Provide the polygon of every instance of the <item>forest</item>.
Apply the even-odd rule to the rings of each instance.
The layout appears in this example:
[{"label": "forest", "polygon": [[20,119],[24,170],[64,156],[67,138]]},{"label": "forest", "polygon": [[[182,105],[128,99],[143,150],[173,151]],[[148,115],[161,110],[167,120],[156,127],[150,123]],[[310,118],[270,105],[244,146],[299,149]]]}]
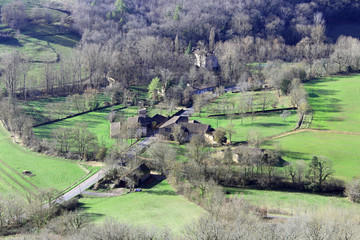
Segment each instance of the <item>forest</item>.
[{"label": "forest", "polygon": [[[360,185],[357,160],[360,155],[356,147],[358,143],[360,111],[356,105],[359,84],[360,58],[359,21],[360,5],[357,1],[303,0],[199,0],[195,1],[153,0],[17,0],[1,1],[0,50],[0,119],[5,131],[0,133],[0,236],[19,236],[26,239],[47,237],[65,239],[350,239],[358,239],[360,219],[356,214],[360,200]],[[185,112],[189,124],[207,125],[214,143],[208,143],[205,135],[197,134],[185,141],[185,125],[177,125],[170,130],[170,139],[139,134],[142,123],[129,123],[144,108],[152,119],[157,115],[170,120]],[[281,198],[294,193],[311,198],[331,197],[342,203],[339,208],[312,202],[310,207],[275,208],[264,199],[254,204],[255,195],[264,190],[280,192]],[[145,184],[142,192],[135,192],[138,175],[130,173],[144,164],[149,167],[150,184]],[[140,206],[150,204],[157,212],[144,208],[146,222],[145,226],[130,210],[134,201]],[[156,200],[177,205],[191,216],[192,223],[168,206],[156,206]],[[98,180],[85,195],[81,186],[97,174]],[[122,205],[132,217],[118,219],[115,207]],[[80,194],[68,201],[59,201],[67,192],[78,188]],[[116,122],[120,127],[120,135],[111,138],[111,127]],[[163,223],[172,218],[179,222],[174,229]],[[122,195],[112,192],[122,184],[128,192]],[[156,134],[160,125],[153,121],[150,128]],[[70,173],[62,181],[60,174]],[[313,210],[319,206],[328,210]]]}]

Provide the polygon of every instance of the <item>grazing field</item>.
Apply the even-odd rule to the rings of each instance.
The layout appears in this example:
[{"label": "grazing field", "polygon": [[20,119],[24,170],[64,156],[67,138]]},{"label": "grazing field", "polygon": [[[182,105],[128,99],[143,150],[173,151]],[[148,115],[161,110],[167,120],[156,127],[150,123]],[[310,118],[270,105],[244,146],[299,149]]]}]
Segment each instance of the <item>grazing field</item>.
[{"label": "grazing field", "polygon": [[[360,75],[354,75],[350,76],[326,78],[310,81],[304,85],[309,94],[309,101],[313,114],[313,119],[309,130],[282,137],[278,139],[269,141],[264,144],[264,146],[271,149],[274,145],[281,146],[285,161],[295,161],[301,159],[309,161],[314,156],[322,156],[326,157],[333,162],[333,167],[335,171],[334,177],[347,181],[351,180],[354,177],[360,177],[360,167],[359,163],[360,155],[360,105],[358,104],[360,99]],[[310,130],[312,129],[319,129],[323,131]]]},{"label": "grazing field", "polygon": [[324,129],[340,131],[360,132],[360,106],[359,102],[360,98],[360,75],[352,75],[352,76],[328,78],[324,78],[306,83],[305,86],[309,94],[309,103],[313,111],[313,121],[310,128],[320,129]]},{"label": "grazing field", "polygon": [[[73,103],[66,102],[66,97],[50,97],[48,98],[38,99],[25,102],[22,102],[22,106],[24,110],[27,114],[31,116],[34,121],[34,124],[38,124],[42,123],[58,118],[60,114],[56,114],[54,107],[52,104],[57,103],[62,103],[67,106],[59,110],[62,113],[61,116],[64,117],[72,115],[79,113]],[[103,107],[105,102],[110,102],[110,97],[103,93],[99,93],[96,97],[99,107]],[[85,109],[88,110],[90,109]]]},{"label": "grazing field", "polygon": [[[49,157],[39,154],[34,153],[12,142],[11,138],[4,128],[0,126],[0,194],[17,193],[23,195],[27,194],[30,192],[36,193],[37,189],[46,188],[54,188],[58,190],[62,190],[74,183],[86,174],[84,170],[78,166],[77,162],[63,160],[56,158]],[[31,171],[34,176],[26,176],[21,173],[25,170]]]},{"label": "grazing field", "polygon": [[241,116],[234,116],[232,121],[229,116],[217,117],[191,117],[191,119],[196,120],[204,124],[210,124],[214,128],[222,127],[226,129],[231,124],[233,125],[232,130],[236,133],[233,133],[231,141],[235,142],[239,142],[248,140],[248,133],[252,131],[258,131],[262,137],[266,137],[284,132],[289,131],[295,128],[298,119],[296,111],[291,111],[291,115],[284,121],[280,116],[281,112],[270,113],[260,114],[255,114],[254,120],[253,124],[252,121],[251,116],[246,116],[243,121],[243,124],[241,124]]},{"label": "grazing field", "polygon": [[[263,103],[265,97],[265,110],[270,110],[276,108],[287,108],[292,107],[290,99],[288,96],[284,96],[278,97],[278,91],[257,91],[255,92],[249,92],[245,95],[242,93],[236,93],[228,92],[215,99],[201,109],[201,115],[206,116],[216,114],[235,113],[239,113],[239,104],[242,98],[247,99],[250,95],[254,104],[252,109],[255,111],[259,111],[263,110]],[[197,113],[193,115],[197,117]],[[250,111],[249,109],[245,111]]]},{"label": "grazing field", "polygon": [[289,192],[273,191],[259,190],[238,188],[227,188],[224,190],[232,195],[237,194],[247,200],[252,204],[259,206],[263,206],[267,207],[270,212],[275,213],[280,212],[290,214],[294,214],[302,212],[316,210],[314,209],[321,210],[320,209],[324,210],[328,207],[343,209],[353,209],[360,210],[360,206],[356,204],[349,201],[345,197],[328,196],[306,193]]},{"label": "grazing field", "polygon": [[143,188],[143,192],[136,192],[121,196],[108,198],[92,197],[79,199],[83,209],[93,217],[93,221],[100,223],[104,221],[108,217],[113,217],[117,219],[121,222],[137,225],[142,225],[150,227],[153,225],[160,227],[167,227],[176,232],[180,232],[181,228],[195,220],[205,211],[193,203],[178,195],[174,189],[165,180],[149,189]]},{"label": "grazing field", "polygon": [[69,33],[63,33],[63,30],[60,30],[58,26],[50,25],[42,25],[31,24],[19,35],[13,39],[1,42],[0,47],[0,52],[5,53],[14,51],[18,51],[30,58],[33,63],[28,75],[28,86],[36,87],[40,87],[42,80],[44,77],[44,69],[46,63],[56,63],[59,59],[66,58],[79,41],[79,36]]},{"label": "grazing field", "polygon": [[[73,127],[77,123],[85,123],[89,131],[93,132],[98,137],[99,143],[103,144],[109,148],[114,142],[115,144],[115,140],[110,138],[110,124],[107,118],[107,116],[113,108],[115,110],[122,108],[122,106],[114,106],[116,107],[104,109],[92,112],[72,118],[51,124],[38,127],[34,128],[35,134],[40,138],[46,138],[50,139],[52,134],[53,130],[62,127]],[[137,107],[130,107],[125,109],[117,111],[120,116],[126,117],[137,114]]]},{"label": "grazing field", "polygon": [[[0,42],[0,55],[14,51],[17,51],[25,55],[33,62],[27,78],[27,87],[43,87],[44,71],[45,65],[49,63],[53,65],[58,65],[58,62],[63,59],[68,59],[68,57],[73,48],[77,45],[81,37],[69,28],[60,24],[61,18],[66,16],[67,14],[55,8],[59,7],[48,3],[53,7],[42,7],[43,3],[39,0],[22,0],[25,4],[27,15],[31,17],[33,8],[46,9],[51,15],[52,19],[52,23],[46,23],[42,21],[30,21],[25,23],[22,27],[21,31],[11,38]],[[0,24],[0,31],[5,32],[7,31],[15,33],[16,32],[4,24]],[[12,2],[12,0],[0,0],[0,6]]]},{"label": "grazing field", "polygon": [[360,156],[360,136],[358,135],[339,134],[327,132],[314,132],[310,131],[308,132],[301,132],[278,139],[265,142],[264,146],[270,148],[276,145],[281,147],[284,159],[288,161],[304,160],[309,161],[311,160],[312,156],[324,156],[333,161],[333,168],[335,171],[334,177],[347,181],[351,180],[354,177],[360,177],[360,166],[359,162]]}]

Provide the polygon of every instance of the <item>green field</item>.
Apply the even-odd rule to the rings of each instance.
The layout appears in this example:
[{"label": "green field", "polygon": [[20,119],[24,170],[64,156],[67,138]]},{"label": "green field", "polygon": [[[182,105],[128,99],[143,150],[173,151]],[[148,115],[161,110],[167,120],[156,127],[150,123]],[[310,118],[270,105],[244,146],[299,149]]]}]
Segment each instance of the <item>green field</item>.
[{"label": "green field", "polygon": [[310,128],[321,129],[326,129],[340,131],[360,132],[360,76],[358,75],[352,75],[354,76],[327,78],[311,81],[305,84],[305,87],[309,94],[309,103],[313,111],[313,121]]},{"label": "green field", "polygon": [[[55,63],[59,54],[60,59],[66,59],[72,50],[78,43],[80,39],[80,36],[74,33],[70,28],[60,25],[59,22],[64,13],[63,12],[48,8],[54,20],[52,24],[48,24],[41,22],[27,22],[16,36],[0,43],[0,52],[2,54],[14,51],[18,51],[26,55],[33,63],[28,75],[28,87],[42,87],[44,75],[45,63]],[[28,16],[30,15],[33,8],[41,8],[40,0],[22,0],[25,4]],[[0,31],[10,31],[12,30],[5,25],[0,23]],[[8,0],[0,0],[0,6],[13,1]]]},{"label": "green field", "polygon": [[[83,177],[86,173],[76,162],[63,160],[56,158],[48,157],[40,154],[34,153],[16,144],[12,143],[12,139],[2,126],[0,132],[0,194],[17,193],[24,195],[30,192],[36,193],[37,189],[54,188],[58,190],[62,190],[73,184],[78,180]],[[23,176],[22,173],[25,170],[31,171],[35,176]]]},{"label": "green field", "polygon": [[[73,127],[77,123],[85,123],[89,131],[93,132],[98,138],[99,143],[103,144],[108,147],[115,143],[115,139],[110,139],[110,124],[106,117],[110,113],[111,109],[117,110],[123,107],[121,106],[116,106],[112,108],[108,108],[92,112],[72,118],[51,124],[38,127],[34,128],[35,134],[40,138],[46,138],[50,139],[52,134],[53,130],[60,127]],[[129,108],[119,111],[119,115],[126,117],[137,114],[137,107],[129,107]]]},{"label": "green field", "polygon": [[345,197],[326,196],[314,194],[306,193],[289,192],[273,191],[246,189],[226,188],[225,190],[232,195],[237,194],[247,200],[252,204],[259,206],[267,207],[270,213],[276,213],[297,214],[303,212],[322,209],[324,210],[328,207],[343,209],[347,209],[350,208],[359,211],[360,210],[360,206],[348,201]]},{"label": "green field", "polygon": [[[53,120],[53,116],[51,116],[51,112],[49,108],[52,108],[51,104],[56,103],[64,103],[67,107],[65,111],[62,111],[62,116],[64,117],[76,114],[78,113],[74,105],[66,102],[66,97],[49,97],[51,98],[46,98],[28,101],[26,102],[22,102],[22,105],[21,105],[27,115],[28,114],[34,120],[34,124],[38,124]],[[103,107],[105,102],[110,102],[110,98],[104,93],[99,93],[96,97],[99,107]],[[58,117],[57,113],[55,117],[56,118]],[[90,109],[85,109],[88,110]]]},{"label": "green field", "polygon": [[237,142],[246,141],[248,138],[248,132],[253,131],[258,131],[261,133],[262,137],[266,137],[292,130],[296,127],[297,120],[297,116],[296,111],[291,111],[291,116],[288,117],[285,122],[280,116],[281,112],[260,114],[255,114],[254,120],[253,124],[252,122],[251,115],[244,118],[243,124],[241,124],[241,116],[235,116],[232,120],[228,117],[201,117],[203,118],[195,117],[191,117],[191,119],[196,120],[204,124],[210,124],[214,128],[222,127],[227,128],[232,122],[233,126],[232,128],[236,133],[232,135],[232,141]]},{"label": "green field", "polygon": [[102,222],[108,217],[113,217],[117,219],[121,222],[137,225],[142,225],[150,227],[153,225],[160,227],[167,227],[176,232],[180,232],[181,228],[195,220],[205,211],[193,203],[178,195],[172,187],[165,180],[149,189],[145,189],[141,192],[135,192],[123,196],[107,198],[102,198],[92,197],[79,199],[83,209],[92,216],[94,221],[98,223]]},{"label": "green field", "polygon": [[264,146],[271,149],[274,145],[281,146],[285,161],[295,161],[300,159],[309,160],[314,156],[324,156],[333,162],[333,167],[335,171],[334,177],[347,181],[351,180],[354,177],[360,177],[360,167],[359,163],[360,155],[360,139],[359,135],[360,129],[360,75],[351,75],[353,76],[326,78],[312,81],[305,84],[305,87],[309,94],[309,101],[313,114],[313,119],[310,128],[324,130],[322,131],[314,131],[302,132],[266,142]]},{"label": "green field", "polygon": [[281,146],[284,159],[288,161],[304,160],[309,161],[314,156],[324,156],[333,161],[333,167],[335,171],[334,177],[347,181],[354,177],[360,177],[360,166],[359,162],[360,156],[360,136],[343,134],[337,134],[325,132],[303,132],[266,142],[263,146],[272,148],[272,145]]},{"label": "green field", "polygon": [[[216,114],[234,113],[238,113],[240,99],[243,97],[243,93],[236,93],[228,92],[215,99],[201,109],[202,116],[206,116]],[[252,95],[254,106],[254,111],[259,111],[263,110],[263,94],[266,94],[266,101],[265,110],[269,110],[274,109],[273,105],[276,101],[276,108],[287,108],[291,107],[291,102],[289,96],[283,96],[279,97],[277,91],[258,91],[254,92],[247,92],[247,94]],[[195,116],[199,115],[196,112],[194,115]]]}]

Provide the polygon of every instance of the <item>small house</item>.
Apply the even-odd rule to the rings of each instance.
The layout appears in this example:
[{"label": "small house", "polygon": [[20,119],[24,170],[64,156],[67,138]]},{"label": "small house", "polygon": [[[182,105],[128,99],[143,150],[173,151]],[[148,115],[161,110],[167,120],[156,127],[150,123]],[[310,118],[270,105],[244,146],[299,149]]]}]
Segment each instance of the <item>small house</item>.
[{"label": "small house", "polygon": [[174,126],[180,126],[183,131],[183,139],[185,139],[185,141],[190,141],[191,137],[198,134],[203,135],[204,135],[205,139],[210,143],[213,144],[213,139],[212,134],[213,130],[210,125],[206,124],[202,124],[199,122],[194,120],[189,122],[188,117],[182,116],[175,116],[167,121],[159,127],[159,133],[157,134],[161,135],[167,139],[172,139],[172,134]]},{"label": "small house", "polygon": [[195,61],[195,65],[200,68],[204,68],[210,71],[211,71],[215,70],[219,68],[219,65],[217,57],[216,58],[215,54],[202,50],[196,50],[195,52],[194,50]]},{"label": "small house", "polygon": [[129,180],[132,181],[133,185],[133,187],[138,187],[149,179],[151,175],[150,170],[145,164],[141,164],[140,166],[134,169],[130,172],[125,175],[120,179],[120,184],[119,182],[120,187],[125,187],[129,185],[128,182]]}]

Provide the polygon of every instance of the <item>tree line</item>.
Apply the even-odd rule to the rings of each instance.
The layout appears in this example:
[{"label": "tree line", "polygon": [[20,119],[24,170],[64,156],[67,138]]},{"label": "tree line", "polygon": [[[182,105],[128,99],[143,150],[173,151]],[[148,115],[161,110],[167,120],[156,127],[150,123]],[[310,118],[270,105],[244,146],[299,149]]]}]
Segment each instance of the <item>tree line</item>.
[{"label": "tree line", "polygon": [[[194,4],[186,1],[181,4],[170,2],[163,4],[159,1],[145,2],[144,1],[77,1],[73,6],[63,5],[62,8],[72,13],[63,24],[77,30],[82,36],[80,43],[67,57],[62,56],[58,63],[44,63],[39,79],[33,80],[29,73],[33,65],[28,56],[15,52],[4,55],[1,60],[3,85],[7,93],[26,100],[27,96],[46,96],[65,95],[84,92],[88,87],[99,89],[107,85],[110,77],[126,89],[131,85],[148,85],[154,79],[158,78],[167,103],[178,100],[182,104],[188,105],[188,92],[184,91],[186,85],[214,85],[220,87],[225,84],[242,85],[250,83],[256,87],[268,81],[274,89],[286,88],[293,79],[308,80],[315,77],[344,72],[359,71],[359,40],[349,37],[340,37],[334,45],[326,36],[326,22],[344,22],[343,16],[347,16],[348,20],[352,20],[351,14],[339,14],[350,9],[352,14],[358,10],[357,6],[338,1],[335,8],[330,3],[319,1],[261,1],[251,2],[230,0],[220,3],[213,1],[199,1]],[[194,49],[216,54],[220,68],[213,72],[194,66]],[[6,4],[3,8],[4,13],[8,9],[22,9],[19,2]]]}]

